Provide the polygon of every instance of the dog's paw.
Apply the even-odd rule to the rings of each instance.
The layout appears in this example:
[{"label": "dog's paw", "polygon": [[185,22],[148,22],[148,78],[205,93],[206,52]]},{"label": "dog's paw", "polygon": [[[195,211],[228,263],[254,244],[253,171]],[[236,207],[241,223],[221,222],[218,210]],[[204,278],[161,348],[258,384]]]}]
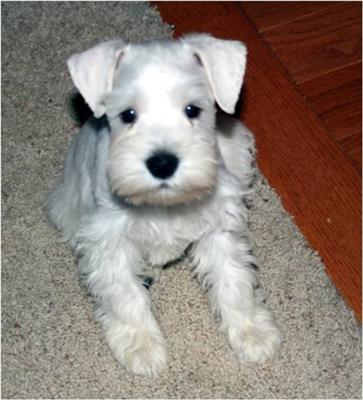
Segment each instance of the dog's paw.
[{"label": "dog's paw", "polygon": [[282,333],[276,324],[270,311],[261,306],[256,306],[253,314],[250,318],[243,320],[243,323],[233,325],[227,327],[227,332],[231,346],[238,357],[242,362],[249,362],[260,363],[272,358],[277,354],[283,339]]},{"label": "dog's paw", "polygon": [[137,328],[127,325],[120,324],[111,328],[106,334],[109,345],[115,358],[121,364],[129,371],[139,375],[150,376],[157,376],[167,365],[167,355],[166,344],[161,332],[157,332],[152,331],[147,328]]}]

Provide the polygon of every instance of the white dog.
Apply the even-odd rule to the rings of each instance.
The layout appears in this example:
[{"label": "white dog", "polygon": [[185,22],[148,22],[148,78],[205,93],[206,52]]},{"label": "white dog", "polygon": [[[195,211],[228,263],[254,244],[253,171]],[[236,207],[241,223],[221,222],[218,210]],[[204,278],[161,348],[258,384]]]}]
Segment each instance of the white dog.
[{"label": "white dog", "polygon": [[241,360],[260,362],[273,356],[281,343],[281,334],[270,313],[256,294],[257,280],[248,232],[247,209],[242,199],[249,191],[253,169],[254,143],[250,132],[238,122],[226,116],[216,124],[215,102],[227,113],[233,113],[239,95],[246,64],[246,48],[241,42],[217,39],[203,34],[193,34],[176,41],[157,41],[140,44],[127,44],[120,40],[102,43],[69,59],[68,66],[74,83],[94,113],[75,139],[67,155],[63,178],[48,200],[50,217],[74,247],[79,257],[80,271],[98,304],[97,315],[103,326],[108,343],[116,359],[130,371],[145,375],[156,375],[167,365],[167,348],[161,330],[151,311],[149,293],[142,283],[142,277],[152,277],[154,270],[179,257],[188,247],[194,270],[208,292],[212,310],[217,314],[233,350]]}]

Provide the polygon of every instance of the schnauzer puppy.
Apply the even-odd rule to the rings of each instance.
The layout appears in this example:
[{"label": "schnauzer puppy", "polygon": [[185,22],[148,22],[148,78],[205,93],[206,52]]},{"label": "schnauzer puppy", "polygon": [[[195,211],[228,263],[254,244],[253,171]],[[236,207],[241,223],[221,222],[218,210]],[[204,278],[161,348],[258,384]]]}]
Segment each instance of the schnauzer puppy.
[{"label": "schnauzer puppy", "polygon": [[[83,127],[72,143],[65,161],[64,173],[57,187],[49,196],[48,208],[51,219],[74,248],[79,258],[80,272],[97,304],[96,315],[102,324],[106,338],[114,356],[127,370],[144,375],[157,375],[167,365],[167,347],[160,328],[151,311],[149,293],[146,287],[159,268],[180,257],[188,247],[193,270],[208,291],[211,307],[217,316],[233,350],[241,361],[261,362],[275,355],[282,340],[279,329],[257,293],[256,261],[253,255],[249,238],[246,206],[243,199],[249,191],[253,172],[254,144],[252,135],[243,125],[225,115],[216,122],[216,104],[228,114],[232,114],[239,96],[246,64],[246,47],[238,41],[217,39],[205,34],[192,34],[175,41],[153,41],[141,44],[128,44],[121,40],[102,43],[84,52],[70,57],[68,65],[73,82],[95,115]],[[148,277],[143,285],[142,277]]]}]

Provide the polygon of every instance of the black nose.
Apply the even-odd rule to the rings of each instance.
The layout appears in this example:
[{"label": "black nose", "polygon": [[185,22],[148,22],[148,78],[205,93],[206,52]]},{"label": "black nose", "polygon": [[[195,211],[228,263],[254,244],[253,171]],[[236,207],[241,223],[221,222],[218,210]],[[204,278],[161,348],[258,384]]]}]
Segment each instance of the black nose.
[{"label": "black nose", "polygon": [[178,157],[171,153],[164,151],[160,151],[155,153],[145,161],[148,169],[153,176],[160,179],[166,179],[172,176],[176,170],[178,166],[179,161]]}]

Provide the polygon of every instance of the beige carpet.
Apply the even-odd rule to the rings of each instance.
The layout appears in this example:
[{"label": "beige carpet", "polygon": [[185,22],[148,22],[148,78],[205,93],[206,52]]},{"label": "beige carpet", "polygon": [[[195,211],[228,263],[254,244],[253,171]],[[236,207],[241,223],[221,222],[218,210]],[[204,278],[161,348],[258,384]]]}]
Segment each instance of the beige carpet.
[{"label": "beige carpet", "polygon": [[158,14],[144,3],[76,2],[46,2],[30,3],[2,2],[2,309],[2,398],[330,398],[361,398],[361,332],[352,315],[331,284],[318,257],[314,254],[282,208],[278,198],[262,178],[258,181],[251,211],[251,220],[257,255],[262,266],[261,281],[269,296],[268,300],[287,338],[279,358],[262,366],[247,366],[238,364],[210,313],[205,296],[185,266],[179,265],[164,272],[160,282],[151,289],[155,313],[166,335],[171,357],[169,369],[158,379],[148,379],[131,375],[116,364],[103,340],[101,331],[92,314],[92,302],[78,282],[75,260],[67,247],[58,242],[59,236],[48,222],[43,207],[44,198],[60,173],[65,152],[70,139],[78,130],[70,100],[73,89],[64,61],[70,54],[85,49],[96,41],[118,37],[135,40],[170,36],[172,30],[163,24]]}]

